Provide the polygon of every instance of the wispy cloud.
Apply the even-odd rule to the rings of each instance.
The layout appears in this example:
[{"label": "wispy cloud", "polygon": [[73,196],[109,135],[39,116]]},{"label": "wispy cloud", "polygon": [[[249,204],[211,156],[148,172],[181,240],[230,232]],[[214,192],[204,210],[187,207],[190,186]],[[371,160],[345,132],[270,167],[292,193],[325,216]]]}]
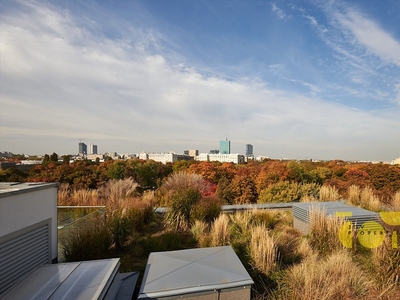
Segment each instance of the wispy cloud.
[{"label": "wispy cloud", "polygon": [[290,18],[290,16],[288,15],[280,8],[274,3],[272,3],[271,6],[272,6],[272,10],[277,14],[278,18],[282,20],[286,20]]},{"label": "wispy cloud", "polygon": [[379,57],[384,61],[400,66],[400,42],[396,40],[389,34],[382,29],[377,23],[372,20],[367,18],[357,11],[353,9],[349,9],[344,13],[334,13],[337,20],[343,27],[346,30],[355,38],[358,44],[364,47],[370,53]]}]

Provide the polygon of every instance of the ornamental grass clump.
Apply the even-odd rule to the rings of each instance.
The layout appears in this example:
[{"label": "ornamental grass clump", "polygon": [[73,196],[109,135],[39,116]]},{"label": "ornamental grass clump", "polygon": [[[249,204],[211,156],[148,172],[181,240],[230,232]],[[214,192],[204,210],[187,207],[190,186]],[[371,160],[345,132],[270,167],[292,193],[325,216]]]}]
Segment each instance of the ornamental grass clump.
[{"label": "ornamental grass clump", "polygon": [[258,270],[268,276],[272,270],[273,271],[277,269],[279,265],[280,259],[278,248],[273,237],[270,236],[269,232],[265,226],[256,226],[251,229],[251,238],[249,246],[249,252],[253,266]]},{"label": "ornamental grass clump", "polygon": [[105,199],[105,204],[109,209],[113,210],[124,206],[124,200],[133,197],[136,193],[136,189],[138,185],[132,178],[127,178],[125,179],[112,179],[107,182],[104,187],[100,189],[101,196]]},{"label": "ornamental grass clump", "polygon": [[348,190],[348,201],[353,205],[358,205],[360,201],[360,197],[361,191],[359,186],[353,184],[353,185],[350,186]]},{"label": "ornamental grass clump", "polygon": [[319,197],[319,201],[321,202],[336,201],[340,199],[340,195],[336,187],[327,185],[325,185],[320,188]]},{"label": "ornamental grass clump", "polygon": [[341,218],[326,215],[326,211],[315,206],[311,206],[309,213],[309,241],[312,248],[318,251],[322,254],[328,254],[343,248],[339,238],[339,230],[341,226],[345,223],[345,220]]},{"label": "ornamental grass clump", "polygon": [[201,198],[201,193],[197,190],[191,189],[187,189],[176,194],[172,196],[169,203],[168,210],[165,217],[165,221],[167,225],[172,228],[176,231],[185,231],[190,229],[192,217],[192,212],[195,205],[199,202]]},{"label": "ornamental grass clump", "polygon": [[364,208],[371,211],[376,211],[376,212],[381,210],[382,205],[378,198],[374,193],[371,187],[367,186],[361,191],[360,198],[360,206]]},{"label": "ornamental grass clump", "polygon": [[211,246],[215,247],[216,246],[224,246],[229,244],[230,238],[229,218],[224,214],[221,214],[214,222],[211,227],[210,233],[211,241]]},{"label": "ornamental grass clump", "polygon": [[359,266],[352,259],[349,253],[345,249],[331,254],[325,258],[320,257],[314,253],[309,255],[299,264],[292,266],[284,272],[278,281],[278,288],[271,297],[273,299],[325,300],[340,299],[363,299],[374,286],[373,283]]},{"label": "ornamental grass clump", "polygon": [[104,224],[99,224],[93,223],[92,225],[85,228],[79,228],[65,229],[69,231],[65,232],[62,241],[62,255],[67,262],[89,260],[105,258],[108,256],[108,252],[112,244],[112,238],[108,229]]},{"label": "ornamental grass clump", "polygon": [[400,190],[398,191],[394,194],[390,203],[390,205],[393,211],[398,212],[400,212]]}]

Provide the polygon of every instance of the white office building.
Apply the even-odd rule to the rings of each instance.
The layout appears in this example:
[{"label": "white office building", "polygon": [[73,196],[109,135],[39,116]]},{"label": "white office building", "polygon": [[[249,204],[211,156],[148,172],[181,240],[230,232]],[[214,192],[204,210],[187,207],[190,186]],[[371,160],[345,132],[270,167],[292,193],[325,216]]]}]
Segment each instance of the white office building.
[{"label": "white office building", "polygon": [[244,159],[243,155],[237,154],[239,153],[233,154],[223,154],[219,153],[219,154],[200,153],[197,157],[198,162],[199,161],[218,161],[223,163],[224,162],[231,162],[236,164],[243,163]]}]

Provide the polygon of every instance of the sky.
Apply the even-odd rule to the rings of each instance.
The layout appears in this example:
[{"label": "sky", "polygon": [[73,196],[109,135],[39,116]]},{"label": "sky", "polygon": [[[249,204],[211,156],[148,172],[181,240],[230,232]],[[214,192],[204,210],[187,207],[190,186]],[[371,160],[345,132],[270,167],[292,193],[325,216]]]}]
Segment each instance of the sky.
[{"label": "sky", "polygon": [[96,1],[0,1],[0,150],[33,155],[78,153],[78,142],[98,145],[98,151],[124,153],[182,151],[196,148],[202,153],[219,148],[219,140],[231,140],[231,152],[245,154],[245,144],[253,144],[254,154],[277,158],[301,159],[390,161],[400,156],[400,4],[398,0],[310,1],[211,1],[198,0]]}]

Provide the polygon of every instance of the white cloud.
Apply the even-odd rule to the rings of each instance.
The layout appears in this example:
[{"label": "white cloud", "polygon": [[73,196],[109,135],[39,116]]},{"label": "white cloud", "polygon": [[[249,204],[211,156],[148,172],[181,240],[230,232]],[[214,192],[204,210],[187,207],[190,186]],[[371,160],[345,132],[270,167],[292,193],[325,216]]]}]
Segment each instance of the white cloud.
[{"label": "white cloud", "polygon": [[346,13],[337,13],[336,18],[345,29],[349,30],[359,44],[363,46],[371,53],[379,57],[385,61],[400,66],[400,42],[395,39],[381,28],[377,23],[354,10],[349,9]]},{"label": "white cloud", "polygon": [[[394,117],[378,116],[321,100],[308,98],[289,92],[270,88],[256,80],[230,81],[221,77],[202,75],[201,71],[178,62],[171,62],[165,53],[148,51],[157,35],[150,30],[142,30],[137,35],[133,30],[131,40],[114,40],[95,35],[79,25],[71,16],[60,13],[50,8],[32,4],[29,16],[21,12],[4,16],[1,31],[0,50],[2,54],[1,83],[1,150],[13,151],[12,147],[23,147],[45,152],[61,151],[51,147],[72,148],[67,145],[82,138],[99,145],[102,151],[134,152],[143,150],[150,151],[181,151],[188,148],[199,148],[202,152],[217,147],[218,141],[226,136],[232,140],[234,151],[243,152],[244,144],[251,143],[258,147],[257,153],[273,156],[280,155],[283,147],[287,156],[296,157],[302,153],[319,158],[356,157],[358,149],[367,149],[364,155],[386,157],[394,150],[381,150],[369,145],[372,139],[376,145],[380,141],[395,136],[400,125],[400,121]],[[319,92],[318,86],[302,81],[298,81],[315,93]],[[280,70],[284,65],[274,64],[269,69]],[[397,141],[391,141],[387,147],[399,145]],[[339,144],[348,145],[340,150]],[[32,139],[38,141],[30,146]]]},{"label": "white cloud", "polygon": [[272,3],[272,9],[277,15],[279,19],[284,20],[286,20],[290,17],[287,14],[274,3]]}]

